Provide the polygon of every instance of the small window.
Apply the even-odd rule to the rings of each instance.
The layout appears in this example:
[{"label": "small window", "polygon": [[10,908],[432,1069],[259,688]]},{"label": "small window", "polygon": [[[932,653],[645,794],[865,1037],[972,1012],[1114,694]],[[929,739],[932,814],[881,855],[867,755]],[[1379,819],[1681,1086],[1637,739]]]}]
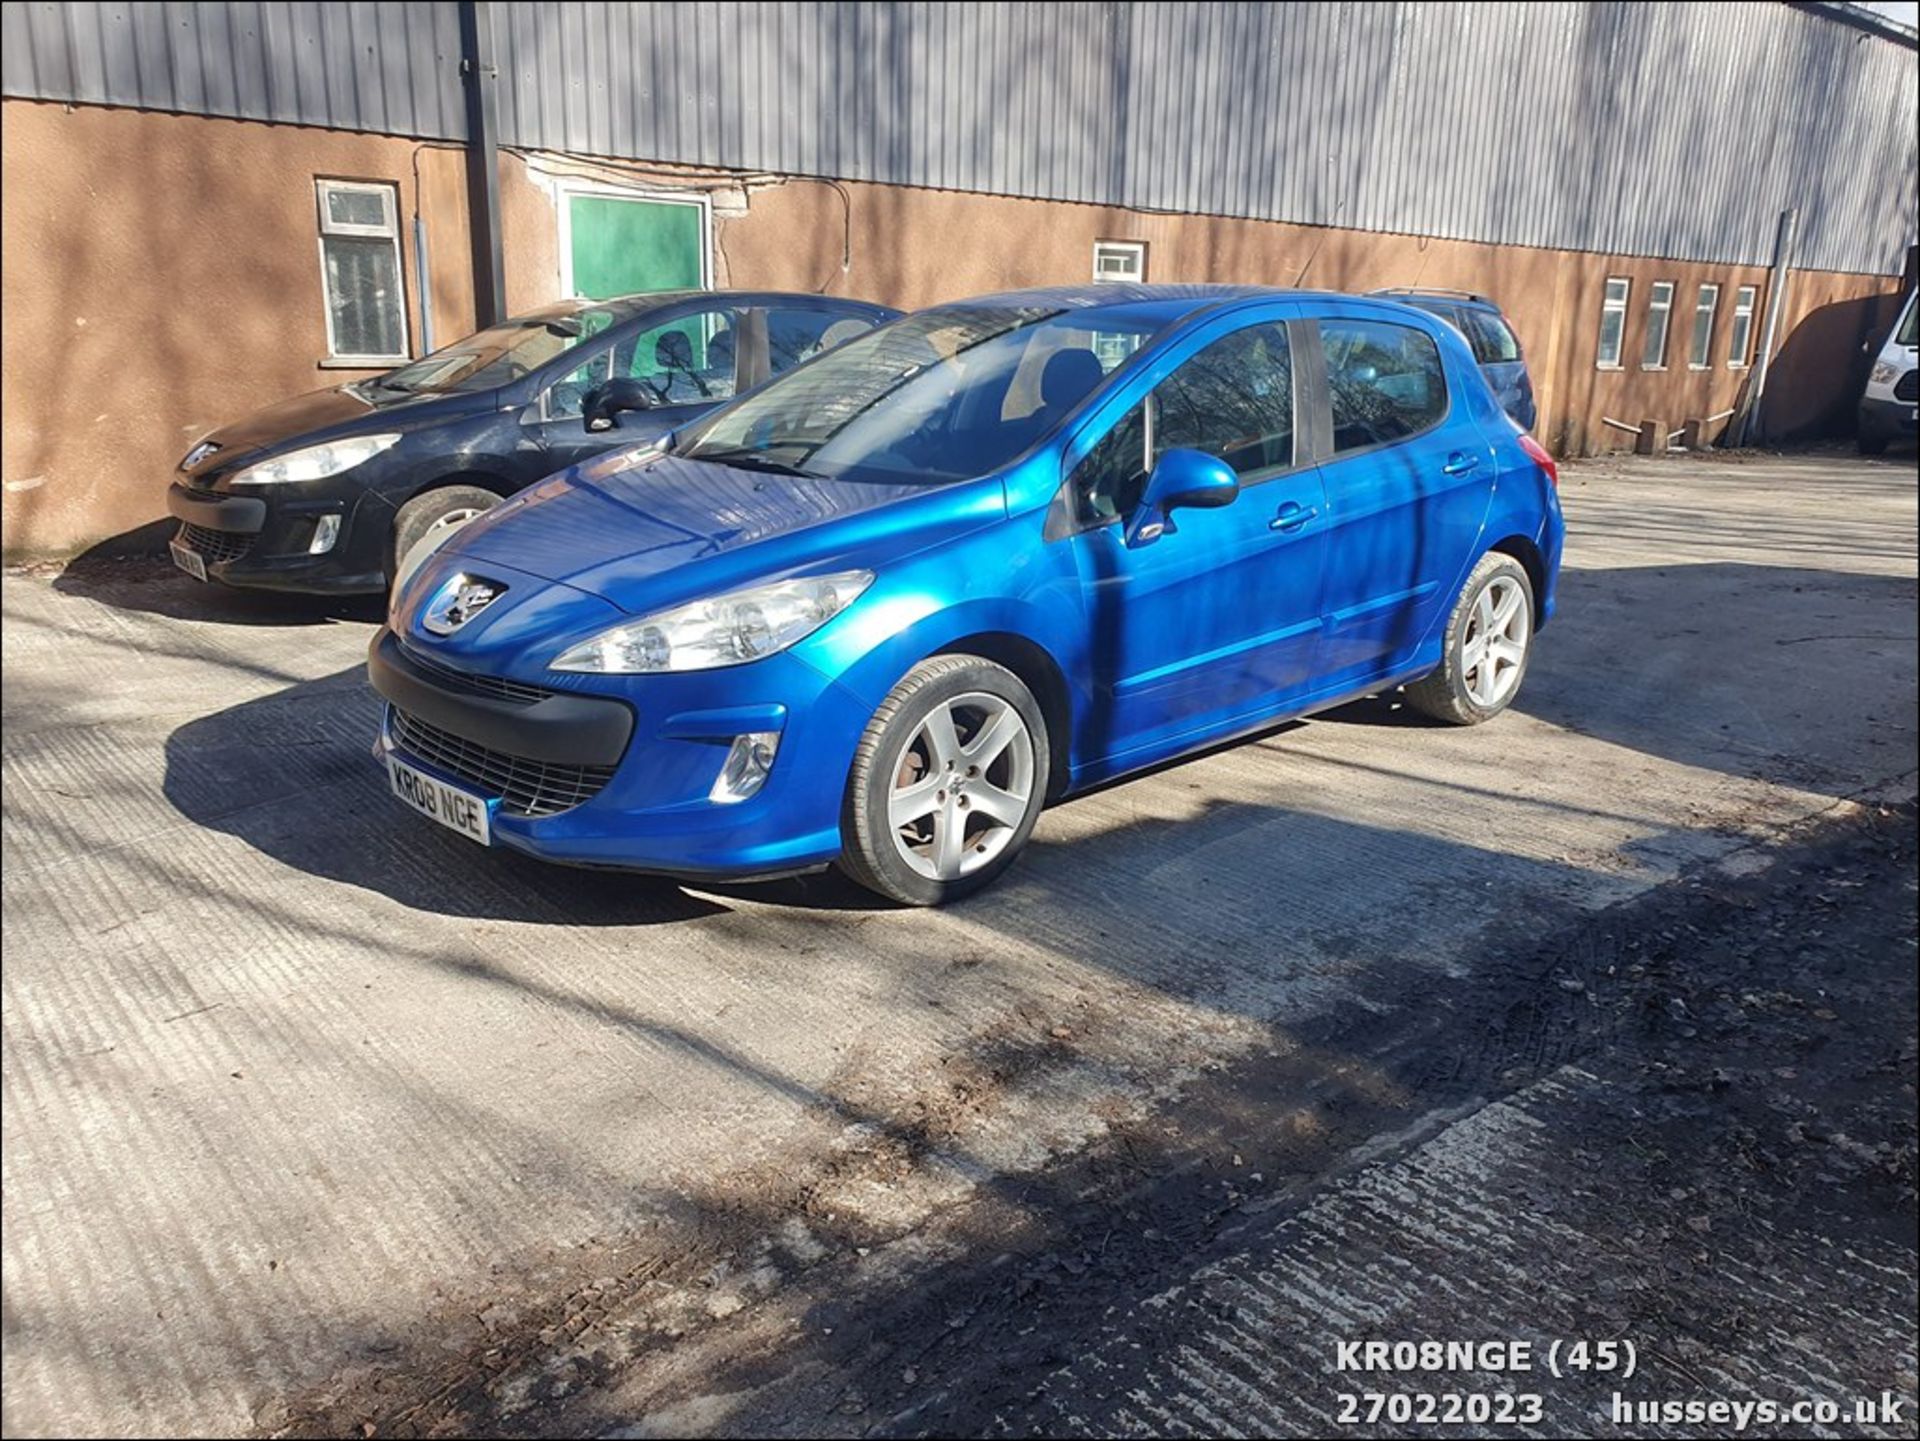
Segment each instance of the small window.
[{"label": "small window", "polygon": [[1670,324],[1670,315],[1675,287],[1674,281],[1653,282],[1650,288],[1645,338],[1641,367],[1645,370],[1665,370]]},{"label": "small window", "polygon": [[1482,365],[1511,363],[1520,360],[1521,354],[1517,339],[1502,317],[1496,313],[1480,310],[1464,310],[1465,331],[1477,363]]},{"label": "small window", "polygon": [[1398,441],[1430,428],[1444,415],[1448,402],[1441,359],[1431,336],[1413,328],[1382,321],[1321,321],[1319,326],[1332,409],[1334,451],[1340,453]]},{"label": "small window", "polygon": [[1144,282],[1146,247],[1144,243],[1125,241],[1097,241],[1094,247],[1093,280],[1104,282]]},{"label": "small window", "polygon": [[1701,284],[1697,293],[1688,363],[1692,369],[1704,369],[1709,366],[1712,334],[1720,287],[1716,284]]},{"label": "small window", "polygon": [[1145,404],[1135,405],[1086,455],[1074,472],[1070,488],[1082,522],[1093,526],[1129,512],[1141,496],[1146,473]]},{"label": "small window", "polygon": [[1746,368],[1751,360],[1752,324],[1757,292],[1754,286],[1737,287],[1735,305],[1731,317],[1728,364],[1730,368]]},{"label": "small window", "polygon": [[1136,406],[1090,451],[1073,474],[1073,492],[1083,522],[1098,523],[1127,513],[1137,502],[1153,458],[1173,448],[1197,449],[1223,460],[1246,485],[1257,484],[1291,467],[1294,459],[1293,375],[1288,335],[1284,324],[1263,323],[1230,333],[1200,350],[1160,383],[1140,406]]},{"label": "small window", "polygon": [[1624,326],[1630,291],[1630,281],[1625,278],[1614,277],[1606,279],[1601,318],[1597,360],[1598,367],[1608,369],[1620,369],[1623,346]]},{"label": "small window", "polygon": [[549,421],[580,418],[584,400],[589,392],[605,384],[609,375],[610,352],[602,350],[549,387],[544,396],[544,416]]},{"label": "small window", "polygon": [[320,247],[326,300],[329,358],[383,366],[408,358],[406,311],[402,282],[397,189],[390,183],[319,180],[317,184]]}]

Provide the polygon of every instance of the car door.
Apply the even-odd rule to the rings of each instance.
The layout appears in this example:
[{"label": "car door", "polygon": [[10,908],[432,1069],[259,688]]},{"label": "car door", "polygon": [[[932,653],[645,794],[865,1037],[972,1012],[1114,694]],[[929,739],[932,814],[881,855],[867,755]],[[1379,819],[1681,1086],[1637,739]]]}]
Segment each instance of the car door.
[{"label": "car door", "polygon": [[[1090,762],[1144,760],[1277,709],[1308,687],[1314,670],[1321,608],[1325,505],[1318,472],[1297,440],[1296,339],[1287,322],[1290,305],[1232,322],[1197,343],[1095,439],[1078,436],[1066,451],[1071,467],[1061,505],[1073,516],[1072,545],[1089,624],[1089,677],[1096,704],[1080,746]],[[1225,508],[1178,510],[1160,540],[1133,550],[1123,542],[1123,526],[1156,456],[1176,447],[1201,450],[1225,461],[1240,478],[1243,493]]]},{"label": "car door", "polygon": [[[734,396],[741,386],[739,371],[743,358],[743,312],[732,304],[709,304],[679,309],[623,332],[592,352],[583,347],[575,364],[542,389],[529,419],[554,469],[561,469],[618,446],[649,440],[675,429]],[[633,377],[644,381],[657,401],[652,409],[620,413],[612,430],[588,432],[581,411],[586,394],[612,377]]]},{"label": "car door", "polygon": [[1328,689],[1393,671],[1444,615],[1462,578],[1490,503],[1495,472],[1493,450],[1460,395],[1462,385],[1484,385],[1463,345],[1441,345],[1437,327],[1354,310],[1319,315],[1311,326],[1316,402],[1327,439],[1322,472],[1326,496],[1326,628],[1320,665]]}]

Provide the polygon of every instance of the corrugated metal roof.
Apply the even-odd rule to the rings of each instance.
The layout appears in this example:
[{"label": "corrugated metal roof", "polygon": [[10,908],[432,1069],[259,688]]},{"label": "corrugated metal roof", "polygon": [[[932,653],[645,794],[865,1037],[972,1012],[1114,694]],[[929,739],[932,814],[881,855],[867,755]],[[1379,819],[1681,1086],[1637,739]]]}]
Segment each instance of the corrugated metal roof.
[{"label": "corrugated metal roof", "polygon": [[[1833,269],[1897,272],[1916,229],[1915,52],[1809,9],[1780,4],[1340,4],[530,3],[491,5],[503,141],[529,148],[1605,252],[1754,264],[1769,259],[1777,211],[1801,208],[1802,264]],[[445,137],[463,134],[455,5],[447,4],[236,4],[10,4],[5,7],[4,93]]]}]

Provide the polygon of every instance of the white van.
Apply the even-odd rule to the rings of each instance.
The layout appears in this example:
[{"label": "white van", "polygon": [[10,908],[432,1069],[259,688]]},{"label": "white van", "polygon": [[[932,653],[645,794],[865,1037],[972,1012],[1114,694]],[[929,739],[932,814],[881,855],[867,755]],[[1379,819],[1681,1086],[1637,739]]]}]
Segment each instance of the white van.
[{"label": "white van", "polygon": [[1882,453],[1894,438],[1913,438],[1920,427],[1920,352],[1916,348],[1916,291],[1909,291],[1895,326],[1876,358],[1858,408],[1858,443],[1861,454],[1874,455]]}]

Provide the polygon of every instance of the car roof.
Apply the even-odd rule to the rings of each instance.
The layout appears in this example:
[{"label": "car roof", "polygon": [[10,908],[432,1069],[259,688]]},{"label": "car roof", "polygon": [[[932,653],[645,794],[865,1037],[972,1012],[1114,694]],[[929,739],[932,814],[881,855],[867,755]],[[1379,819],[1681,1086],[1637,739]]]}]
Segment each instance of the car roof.
[{"label": "car roof", "polygon": [[1033,288],[958,299],[949,303],[975,308],[1054,308],[1062,310],[1089,310],[1148,304],[1176,312],[1191,311],[1238,299],[1295,297],[1307,293],[1264,286],[1202,283],[1184,284],[1151,284],[1124,282],[1089,282],[1076,285]]},{"label": "car roof", "polygon": [[1036,288],[958,299],[928,307],[929,311],[961,306],[970,310],[989,308],[1029,308],[1065,311],[1122,310],[1150,314],[1166,322],[1239,301],[1276,300],[1334,303],[1372,302],[1407,303],[1410,297],[1375,292],[1367,295],[1321,289],[1307,289],[1246,284],[1090,282],[1078,285]]},{"label": "car roof", "polygon": [[515,315],[506,323],[539,322],[573,316],[593,309],[612,312],[615,325],[654,310],[691,301],[729,301],[746,307],[784,302],[898,315],[894,308],[865,300],[809,293],[766,290],[728,290],[678,289],[635,293],[603,299],[570,299]]}]

